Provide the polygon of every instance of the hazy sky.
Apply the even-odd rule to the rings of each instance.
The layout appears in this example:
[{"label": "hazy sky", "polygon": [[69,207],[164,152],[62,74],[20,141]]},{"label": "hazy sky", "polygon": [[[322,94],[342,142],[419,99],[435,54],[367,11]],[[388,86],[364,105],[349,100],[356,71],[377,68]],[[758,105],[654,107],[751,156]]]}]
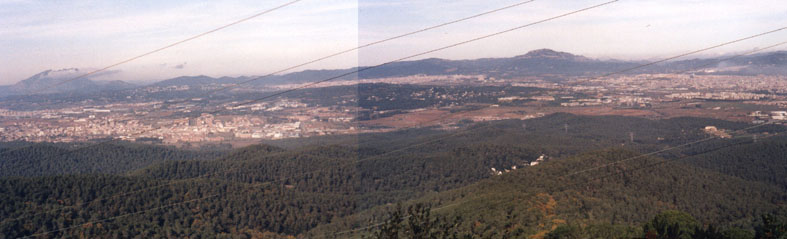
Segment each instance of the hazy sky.
[{"label": "hazy sky", "polygon": [[[217,76],[260,75],[365,43],[519,2],[515,0],[305,0],[288,7],[115,68],[119,73],[105,75],[105,79],[135,80],[158,80],[183,75],[203,75]],[[71,1],[0,0],[0,84],[11,84],[44,70],[76,67],[82,69],[97,69],[282,4],[289,0],[225,1],[146,0],[134,1],[91,0]],[[746,1],[732,0],[703,1],[689,0],[622,0],[610,5],[423,57],[462,59],[516,56],[534,49],[547,48],[600,58],[647,59],[674,55],[773,29],[787,26],[787,5],[781,0]],[[531,3],[490,15],[369,48],[309,66],[303,69],[340,68],[376,64],[478,36],[514,27],[600,3],[605,0],[537,0]],[[711,51],[708,55],[738,52],[777,43],[787,40],[787,30],[774,34]]]}]

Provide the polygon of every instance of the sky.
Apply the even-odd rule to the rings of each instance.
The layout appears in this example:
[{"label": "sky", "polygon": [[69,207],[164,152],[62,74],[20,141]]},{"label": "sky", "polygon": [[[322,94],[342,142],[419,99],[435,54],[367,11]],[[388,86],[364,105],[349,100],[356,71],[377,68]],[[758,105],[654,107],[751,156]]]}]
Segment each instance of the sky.
[{"label": "sky", "polygon": [[[148,56],[112,68],[110,73],[101,75],[97,80],[123,80],[133,82],[147,82],[185,75],[231,76],[262,75],[363,44],[513,4],[524,0],[303,0],[289,6]],[[12,84],[48,69],[77,68],[85,70],[98,69],[283,4],[291,0],[190,1],[182,0],[163,1],[147,0],[132,1],[100,0],[0,0],[0,85]],[[472,59],[490,57],[509,57],[524,54],[531,50],[548,48],[600,59],[651,60],[674,55],[787,26],[787,5],[781,0],[722,0],[710,1],[688,0],[621,0],[615,3],[494,37],[415,58]],[[374,65],[495,32],[515,27],[601,3],[606,0],[536,0],[530,3],[456,24],[366,48],[293,70],[346,68],[361,65]],[[778,43],[787,40],[787,30],[712,50],[692,57],[705,57],[740,52]]]}]

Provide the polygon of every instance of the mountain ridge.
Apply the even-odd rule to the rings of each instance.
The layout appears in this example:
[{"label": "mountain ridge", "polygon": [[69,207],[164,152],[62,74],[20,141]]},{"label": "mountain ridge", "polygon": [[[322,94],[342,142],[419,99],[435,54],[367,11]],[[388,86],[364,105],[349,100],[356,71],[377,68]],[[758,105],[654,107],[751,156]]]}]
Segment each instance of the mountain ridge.
[{"label": "mountain ridge", "polygon": [[[545,75],[556,75],[575,76],[613,72],[642,64],[642,61],[610,59],[597,59],[556,50],[544,48],[529,51],[524,54],[508,57],[465,59],[454,60],[439,58],[429,58],[417,60],[394,62],[356,73],[352,73],[370,66],[338,69],[312,69],[280,75],[271,76],[249,83],[258,86],[307,83],[347,74],[339,79],[345,80],[408,76],[410,75],[479,74],[497,78]],[[787,51],[775,51],[742,56],[732,59],[722,60],[729,57],[697,58],[665,63],[634,71],[631,73],[663,73],[680,72],[718,61],[720,61],[704,68],[716,68],[725,65],[746,66],[738,72],[721,72],[739,74],[754,74],[762,71],[772,74],[787,74],[787,70],[778,67],[787,65]],[[238,78],[226,77],[210,77],[213,84],[236,83]],[[174,79],[178,79],[184,84],[198,85],[205,79],[201,79],[194,82],[182,82],[182,76],[154,83],[154,85],[164,82],[172,83]],[[244,79],[251,79],[257,76],[251,76]],[[208,76],[201,75],[200,78]]]},{"label": "mountain ridge", "polygon": [[[419,75],[440,75],[451,74],[484,75],[489,77],[506,78],[546,75],[571,77],[604,74],[641,65],[641,61],[606,59],[596,59],[570,53],[545,48],[528,51],[524,54],[511,57],[486,58],[455,60],[436,58],[428,58],[419,60],[394,62],[368,69],[364,67],[356,67],[340,69],[311,69],[279,75],[270,76],[248,83],[253,86],[265,86],[285,84],[298,84],[317,81],[339,76],[339,80],[365,79]],[[787,74],[787,51],[773,51],[737,57],[731,60],[729,56],[709,58],[695,58],[659,64],[632,71],[629,73],[666,73],[692,71],[702,74],[740,74],[744,75],[769,74]],[[199,75],[195,76],[181,76],[160,81],[147,85],[139,86],[121,81],[113,81],[105,83],[84,78],[77,79],[40,93],[63,93],[73,91],[85,93],[107,90],[128,89],[138,87],[156,87],[182,85],[195,86],[233,84],[256,78],[261,76],[217,77]],[[54,77],[49,74],[68,72],[80,72],[76,67],[58,70],[46,70],[13,85],[0,86],[0,96],[29,94],[67,80],[62,77]]]}]

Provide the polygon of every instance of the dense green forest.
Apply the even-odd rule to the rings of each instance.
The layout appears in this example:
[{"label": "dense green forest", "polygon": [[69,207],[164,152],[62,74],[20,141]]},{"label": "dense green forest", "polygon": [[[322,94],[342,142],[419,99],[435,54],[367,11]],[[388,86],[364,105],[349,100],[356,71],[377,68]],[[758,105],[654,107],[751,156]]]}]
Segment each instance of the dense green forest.
[{"label": "dense green forest", "polygon": [[22,143],[5,143],[0,152],[0,177],[17,176],[41,176],[90,173],[117,174],[140,169],[161,162],[175,160],[209,160],[221,155],[225,152],[210,150],[182,150],[169,147],[157,146],[119,142],[108,142],[93,145],[55,144],[42,143],[38,144]]},{"label": "dense green forest", "polygon": [[[685,213],[698,223],[690,233],[726,233],[734,228],[753,235],[767,224],[764,215],[784,216],[787,193],[784,182],[787,138],[775,136],[785,128],[778,126],[735,133],[747,124],[700,118],[680,118],[660,120],[613,116],[597,117],[555,114],[540,118],[479,123],[452,132],[428,128],[374,134],[304,139],[299,147],[297,140],[251,146],[227,152],[191,151],[147,145],[111,144],[72,148],[59,145],[36,144],[1,147],[3,176],[0,180],[0,234],[10,238],[33,235],[40,238],[69,237],[84,238],[107,237],[132,238],[246,238],[317,237],[338,238],[363,237],[378,238],[409,238],[415,225],[420,236],[443,238],[600,238],[610,233],[644,238],[643,229],[661,213],[675,209]],[[684,148],[637,158],[641,154],[709,137],[701,129],[709,124],[731,131],[736,138],[707,140]],[[675,231],[672,224],[652,230]],[[545,160],[534,166],[527,166],[543,155]],[[635,132],[635,141],[630,141],[629,132]],[[751,134],[762,135],[755,143]]]},{"label": "dense green forest", "polygon": [[[736,239],[759,238],[782,238],[787,236],[787,218],[775,216],[771,214],[763,215],[758,222],[753,231],[737,227],[730,227],[720,228],[712,224],[702,225],[691,215],[682,211],[670,210],[665,210],[652,218],[641,226],[616,225],[607,223],[593,224],[560,224],[542,237],[546,239],[569,239],[592,238],[617,239],[634,238],[663,239]],[[370,236],[365,236],[361,238],[390,239],[408,238],[414,239],[445,238],[449,239],[474,238],[479,236],[471,231],[463,230],[459,227],[464,221],[460,216],[451,218],[432,214],[431,208],[422,204],[416,204],[409,206],[405,211],[399,203],[396,208],[388,212],[388,219],[376,228]]]},{"label": "dense green forest", "polygon": [[[697,166],[714,170],[724,174],[736,176],[745,179],[753,181],[757,181],[780,186],[787,191],[787,138],[781,136],[776,140],[767,140],[757,144],[736,145],[711,152],[710,153],[700,154],[688,159],[687,162]],[[777,161],[761,160],[766,158],[781,159],[785,159],[782,161]]]},{"label": "dense green forest", "polygon": [[[589,174],[561,177],[579,169],[592,167],[639,155],[630,151],[619,149],[608,149],[550,161],[535,167],[529,167],[481,181],[465,187],[429,195],[407,202],[431,205],[436,208],[435,212],[448,217],[459,217],[464,219],[461,229],[481,238],[515,238],[538,234],[542,235],[564,224],[588,225],[605,224],[630,227],[640,225],[661,211],[678,209],[689,213],[701,222],[726,227],[738,227],[750,229],[760,215],[783,212],[787,193],[779,186],[744,179],[689,165],[687,162],[651,157],[614,165]],[[389,209],[384,206],[360,213],[350,221],[342,221],[313,230],[314,235],[329,234],[333,231],[341,231],[353,229],[347,225],[364,225],[370,222],[384,220],[383,212]],[[773,156],[762,160],[783,164],[786,159]],[[657,167],[648,166],[664,162]]]}]

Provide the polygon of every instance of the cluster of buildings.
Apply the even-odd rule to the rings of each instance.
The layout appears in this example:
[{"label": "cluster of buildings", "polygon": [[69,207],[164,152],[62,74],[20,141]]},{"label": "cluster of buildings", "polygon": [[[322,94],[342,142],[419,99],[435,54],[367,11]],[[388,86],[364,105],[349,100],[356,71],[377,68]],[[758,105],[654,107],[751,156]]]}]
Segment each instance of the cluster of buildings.
[{"label": "cluster of buildings", "polygon": [[759,100],[764,99],[769,97],[765,94],[761,94],[742,92],[687,92],[683,93],[674,93],[663,96],[668,99],[692,99],[715,100]]},{"label": "cluster of buildings", "polygon": [[[492,176],[493,175],[501,175],[505,173],[510,173],[508,172],[514,171],[518,169],[518,165],[512,165],[510,169],[506,169],[498,170],[494,167],[490,168]],[[543,162],[547,159],[547,155],[541,154],[537,159],[526,164],[522,165],[526,167],[529,166],[535,166]]]},{"label": "cluster of buildings", "polygon": [[[190,142],[217,142],[235,140],[278,139],[333,134],[372,132],[352,126],[361,108],[340,106],[311,106],[296,99],[280,99],[276,101],[245,104],[230,102],[215,106],[205,106],[205,99],[193,98],[184,102],[176,101],[154,101],[101,105],[94,105],[90,102],[69,108],[26,111],[0,109],[0,141],[18,140],[60,142],[84,141],[101,138],[117,138],[127,140],[152,139],[167,143]],[[379,79],[341,80],[323,86],[366,83],[457,85],[465,83],[540,87],[546,90],[534,95],[512,96],[503,92],[466,90],[449,92],[432,88],[410,92],[409,95],[369,95],[367,101],[391,101],[403,97],[416,100],[433,100],[438,103],[451,102],[450,107],[470,99],[483,98],[497,99],[491,107],[526,102],[566,107],[606,106],[626,108],[650,108],[655,104],[666,102],[743,101],[747,104],[752,104],[787,107],[787,78],[780,76],[724,76],[681,74],[642,74],[638,75],[627,75],[584,81],[580,78],[570,80],[565,84],[534,78],[512,79],[501,80],[479,75],[410,76]],[[787,120],[785,111],[755,112],[748,115],[758,122]],[[188,85],[144,88],[145,93],[190,90]],[[476,115],[469,118],[478,121],[499,120],[513,117],[497,115]],[[345,105],[358,100],[351,97],[340,102]],[[522,119],[532,118],[540,115],[520,115]],[[220,110],[222,114],[198,114]]]},{"label": "cluster of buildings", "polygon": [[730,138],[732,137],[729,133],[722,129],[719,129],[715,126],[707,126],[703,129],[705,133],[716,136],[716,137],[725,138]]},{"label": "cluster of buildings", "polygon": [[114,138],[133,141],[140,140],[154,140],[169,144],[188,142],[216,142],[251,139],[275,139],[355,132],[356,128],[347,126],[354,117],[353,111],[336,109],[308,107],[301,102],[284,99],[276,102],[243,106],[221,115],[216,115],[207,113],[197,114],[206,110],[190,104],[171,106],[166,109],[159,108],[162,102],[154,102],[142,105],[132,105],[96,107],[80,107],[34,111],[26,111],[0,110],[0,141],[59,142],[72,142],[108,138]]},{"label": "cluster of buildings", "polygon": [[563,96],[556,97],[561,106],[568,107],[597,106],[602,105],[633,108],[646,108],[658,103],[688,100],[729,101],[746,101],[753,104],[765,104],[781,106],[786,106],[787,76],[729,76],[678,74],[641,74],[639,75],[623,75],[601,79],[593,79],[588,81],[582,78],[572,79],[560,87],[551,87],[555,89],[559,89],[558,94]]},{"label": "cluster of buildings", "polygon": [[629,108],[647,108],[652,106],[654,100],[650,97],[635,96],[629,95],[604,95],[592,98],[575,98],[572,96],[564,96],[559,98],[564,102],[559,103],[562,107],[567,107],[601,106],[604,105]]},{"label": "cluster of buildings", "polygon": [[748,115],[756,119],[754,123],[761,123],[765,122],[769,120],[782,121],[787,121],[787,111],[775,111],[765,112],[759,111],[755,111]]}]

